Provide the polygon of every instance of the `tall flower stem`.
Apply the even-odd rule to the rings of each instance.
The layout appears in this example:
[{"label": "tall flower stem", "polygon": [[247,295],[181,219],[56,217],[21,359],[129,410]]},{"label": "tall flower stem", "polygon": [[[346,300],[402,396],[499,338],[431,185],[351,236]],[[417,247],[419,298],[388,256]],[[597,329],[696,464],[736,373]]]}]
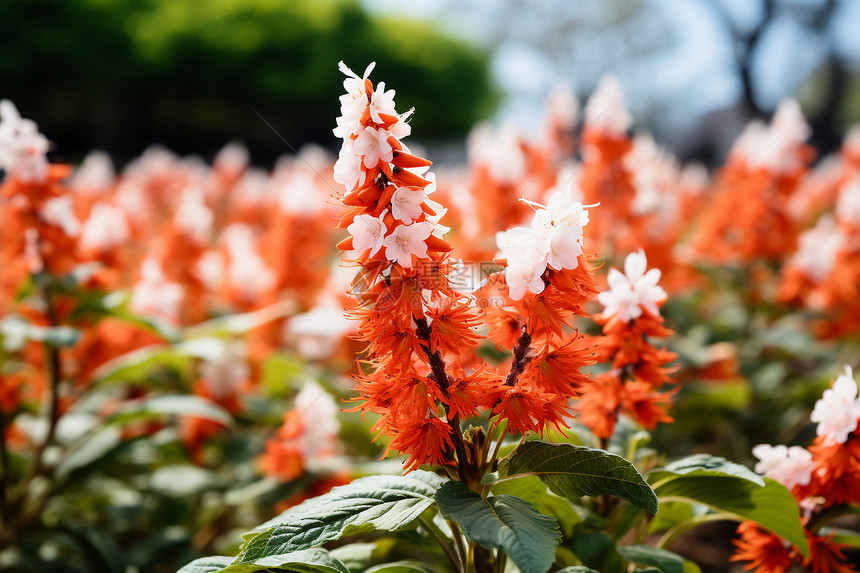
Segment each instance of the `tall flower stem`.
[{"label": "tall flower stem", "polygon": [[[439,351],[432,351],[430,345],[431,332],[429,324],[426,318],[415,318],[416,326],[416,333],[423,342],[422,347],[427,357],[432,372],[436,382],[443,393],[448,397],[448,380],[445,363]],[[466,453],[458,415],[448,416],[448,410],[446,406],[446,416],[452,432],[452,439],[457,457],[458,468],[461,479],[468,485],[466,478],[471,472],[467,471],[467,462]]]}]

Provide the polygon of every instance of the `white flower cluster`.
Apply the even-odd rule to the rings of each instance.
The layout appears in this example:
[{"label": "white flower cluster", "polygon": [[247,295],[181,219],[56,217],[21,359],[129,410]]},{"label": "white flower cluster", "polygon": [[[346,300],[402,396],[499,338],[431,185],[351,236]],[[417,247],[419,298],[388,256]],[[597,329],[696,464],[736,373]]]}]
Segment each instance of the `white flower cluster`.
[{"label": "white flower cluster", "polygon": [[845,183],[840,189],[836,207],[836,214],[839,221],[860,228],[860,177],[854,176]]},{"label": "white flower cluster", "polygon": [[633,117],[626,108],[622,90],[617,80],[611,76],[603,76],[596,89],[587,102],[584,111],[584,118],[586,127],[596,129],[613,135],[624,136],[633,123]]},{"label": "white flower cluster", "polygon": [[856,431],[860,414],[860,399],[858,399],[858,386],[854,379],[851,367],[845,365],[845,372],[836,379],[830,389],[824,391],[822,397],[816,402],[811,416],[811,420],[818,423],[816,435],[825,437],[829,441],[840,443],[845,443],[850,433]]},{"label": "white flower cluster", "polygon": [[48,163],[46,156],[49,146],[47,139],[38,130],[37,124],[30,120],[22,119],[15,105],[10,100],[1,100],[0,105],[0,169],[24,182],[43,181],[47,173]]},{"label": "white flower cluster", "polygon": [[528,292],[539,294],[546,288],[542,276],[548,266],[555,270],[574,269],[578,266],[578,258],[583,252],[582,244],[583,228],[588,222],[589,216],[585,206],[573,199],[574,193],[570,184],[564,192],[556,192],[550,198],[546,206],[526,200],[536,211],[529,227],[516,227],[496,234],[496,242],[499,252],[497,256],[507,260],[505,275],[510,297],[519,301]]},{"label": "white flower cluster", "polygon": [[[394,100],[395,90],[386,90],[383,81],[368,95],[365,81],[376,64],[371,62],[361,78],[340,61],[339,68],[347,77],[344,81],[345,95],[340,97],[341,111],[334,133],[344,141],[334,168],[334,180],[343,184],[348,193],[365,183],[366,170],[376,168],[382,163],[390,163],[394,158],[394,148],[389,139],[401,140],[412,132],[406,120],[412,114],[412,110],[402,114],[396,114]],[[427,258],[427,240],[431,234],[440,237],[448,230],[438,223],[447,210],[427,197],[435,190],[435,177],[424,167],[410,170],[432,182],[426,188],[398,187],[391,198],[390,213],[398,223],[390,231],[383,220],[389,212],[388,208],[377,217],[367,214],[357,216],[347,229],[353,237],[353,248],[360,253],[369,249],[371,258],[384,248],[386,258],[405,268],[412,267],[412,256]],[[387,124],[396,118],[387,128],[362,124],[367,113],[375,124]],[[424,205],[429,206],[436,215],[425,215],[424,221],[415,222],[425,214]],[[409,153],[408,147],[400,143],[404,152]]]},{"label": "white flower cluster", "polygon": [[598,301],[605,306],[604,315],[608,317],[617,314],[622,321],[629,322],[641,316],[644,309],[654,316],[659,316],[659,304],[666,300],[667,294],[664,289],[657,284],[661,276],[661,271],[657,269],[647,270],[647,260],[644,252],[641,248],[638,252],[630,253],[625,260],[623,273],[614,268],[610,269],[607,279],[610,290],[598,294]]},{"label": "white flower cluster", "polygon": [[752,449],[752,453],[759,460],[755,467],[755,472],[775,480],[790,489],[797,485],[808,485],[815,465],[812,460],[812,454],[804,448],[799,446],[787,447],[783,445],[774,446],[767,444],[759,444]]},{"label": "white flower cluster", "polygon": [[804,117],[797,100],[789,99],[781,102],[769,125],[756,121],[751,122],[745,129],[732,148],[731,153],[743,156],[748,164],[754,168],[764,168],[778,172],[789,169],[801,162],[796,151],[810,136],[811,130]]},{"label": "white flower cluster", "polygon": [[147,316],[153,316],[171,323],[178,322],[184,297],[184,289],[182,285],[169,281],[165,275],[161,265],[157,259],[150,257],[143,261],[141,268],[141,277],[138,283],[134,286],[130,303],[130,308],[133,312]]},{"label": "white flower cluster", "polygon": [[844,246],[845,238],[832,217],[824,214],[818,221],[814,228],[804,231],[799,237],[798,251],[790,258],[790,264],[798,268],[811,280],[817,284],[825,280],[830,274],[835,264],[837,255]]}]

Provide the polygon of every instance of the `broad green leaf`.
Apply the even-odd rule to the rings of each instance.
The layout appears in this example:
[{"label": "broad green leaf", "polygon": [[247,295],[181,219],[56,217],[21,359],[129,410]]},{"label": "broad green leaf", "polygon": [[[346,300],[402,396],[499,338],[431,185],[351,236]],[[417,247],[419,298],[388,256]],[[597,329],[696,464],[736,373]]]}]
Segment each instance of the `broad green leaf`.
[{"label": "broad green leaf", "polygon": [[510,456],[502,460],[499,465],[499,476],[506,477],[521,475],[536,475],[555,493],[570,498],[608,494],[614,495],[656,515],[658,508],[658,502],[653,490],[634,466],[622,457],[601,450],[567,444],[555,444],[539,441],[529,441],[518,446]]},{"label": "broad green leaf", "polygon": [[659,514],[650,522],[648,533],[656,533],[668,530],[682,522],[686,521],[693,518],[695,514],[694,507],[690,504],[686,502],[661,502]]},{"label": "broad green leaf", "polygon": [[401,561],[377,565],[366,570],[365,573],[432,573],[432,571],[425,566],[418,562],[405,560]]},{"label": "broad green leaf", "polygon": [[349,484],[335,488],[331,492],[304,502],[286,511],[258,528],[261,533],[251,539],[235,563],[251,563],[265,556],[288,553],[318,546],[341,537],[375,530],[394,531],[407,527],[425,510],[433,504],[435,492],[445,480],[433,473],[417,470],[404,476],[370,476],[356,480]]},{"label": "broad green leaf", "polygon": [[[573,535],[573,528],[582,521],[576,509],[570,501],[550,492],[547,485],[535,476],[526,476],[515,480],[503,481],[495,484],[491,487],[491,491],[495,496],[504,494],[518,497],[532,504],[542,513],[555,517],[564,534],[568,536]],[[600,523],[597,527],[603,527],[605,523]]]},{"label": "broad green leaf", "polygon": [[684,573],[684,559],[680,556],[672,552],[662,549],[645,545],[630,545],[628,546],[619,546],[618,551],[625,560],[636,564],[655,567],[664,573]]},{"label": "broad green leaf", "polygon": [[557,573],[600,573],[595,570],[588,567],[582,566],[569,566],[571,567],[566,567],[557,571]]},{"label": "broad green leaf", "polygon": [[765,485],[764,480],[754,472],[743,465],[728,461],[724,458],[703,454],[697,454],[673,462],[662,468],[655,469],[649,475],[652,479],[652,483],[669,475],[709,475],[716,476],[723,475],[732,476],[748,480],[761,486]]},{"label": "broad green leaf", "polygon": [[533,505],[522,499],[508,495],[491,496],[485,499],[459,482],[451,481],[444,484],[436,494],[436,502],[442,515],[457,522],[466,536],[487,549],[495,548],[503,550],[524,573],[545,573],[555,560],[555,547],[560,539],[560,533],[555,519],[538,512]]},{"label": "broad green leaf", "polygon": [[329,550],[330,555],[341,562],[351,572],[363,572],[368,566],[377,548],[377,543],[352,543]]},{"label": "broad green leaf", "polygon": [[799,518],[799,507],[793,496],[784,486],[773,480],[765,478],[765,486],[762,487],[746,479],[731,476],[691,474],[679,476],[666,480],[656,488],[657,495],[664,501],[680,500],[704,504],[719,512],[725,513],[739,520],[751,520],[771,531],[797,546],[804,555],[808,555],[808,547],[804,530]]},{"label": "broad green leaf", "polygon": [[251,562],[238,564],[231,562],[231,557],[208,557],[195,560],[181,568],[177,573],[250,573],[265,572],[326,573],[349,573],[345,566],[323,549],[317,548],[284,554],[279,554],[262,557]]},{"label": "broad green leaf", "polygon": [[582,564],[600,571],[614,572],[623,571],[623,559],[617,551],[618,546],[610,536],[602,531],[592,533],[583,533],[575,536],[572,540],[573,549]]},{"label": "broad green leaf", "polygon": [[197,559],[185,565],[179,569],[177,573],[213,573],[221,571],[229,567],[233,559],[232,557],[224,556],[212,556]]}]

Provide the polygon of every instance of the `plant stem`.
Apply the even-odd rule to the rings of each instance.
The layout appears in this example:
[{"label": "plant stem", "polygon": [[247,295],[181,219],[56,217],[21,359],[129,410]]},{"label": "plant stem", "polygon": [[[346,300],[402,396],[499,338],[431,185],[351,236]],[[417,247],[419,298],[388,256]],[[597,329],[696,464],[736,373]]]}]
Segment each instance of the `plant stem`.
[{"label": "plant stem", "polygon": [[487,460],[488,467],[492,472],[492,469],[495,464],[499,451],[504,439],[507,434],[507,426],[505,426],[496,443],[491,456]]},{"label": "plant stem", "polygon": [[461,560],[447,540],[443,532],[432,522],[432,518],[427,519],[424,515],[418,517],[420,523],[434,538],[454,567],[455,571],[463,572],[464,570]]},{"label": "plant stem", "polygon": [[[37,450],[32,475],[39,475],[44,469],[44,451],[53,441],[60,416],[59,409],[59,390],[62,374],[59,348],[44,342],[46,358],[46,364],[49,383],[49,414],[48,427],[45,438]],[[48,289],[43,285],[38,289],[46,307],[45,311],[50,327],[55,328],[59,326],[59,321]]]},{"label": "plant stem", "polygon": [[[431,332],[429,323],[426,318],[413,317],[416,323],[416,333],[423,342],[422,347],[425,352],[435,380],[443,394],[448,398],[448,379],[445,362],[438,350],[431,351]],[[467,457],[458,415],[448,416],[449,411],[447,405],[445,409],[448,423],[452,430],[452,439],[456,453],[460,477],[466,484],[467,468]]]},{"label": "plant stem", "polygon": [[452,520],[446,520],[452,532],[452,535],[463,565],[462,571],[468,571],[468,553],[463,540],[463,536],[457,523]]}]

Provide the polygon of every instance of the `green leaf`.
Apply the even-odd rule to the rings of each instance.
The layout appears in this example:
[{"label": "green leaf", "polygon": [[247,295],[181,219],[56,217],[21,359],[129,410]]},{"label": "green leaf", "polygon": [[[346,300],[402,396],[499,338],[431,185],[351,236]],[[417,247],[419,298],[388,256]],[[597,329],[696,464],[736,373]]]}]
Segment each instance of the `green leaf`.
[{"label": "green leaf", "polygon": [[262,557],[252,562],[237,564],[231,564],[231,558],[222,556],[201,558],[191,562],[180,569],[177,573],[252,573],[263,572],[328,573],[349,573],[345,566],[323,549],[316,548],[284,554]]},{"label": "green leaf", "polygon": [[221,571],[228,568],[233,558],[225,556],[212,556],[197,559],[180,568],[177,573],[213,573]]},{"label": "green leaf", "polygon": [[656,487],[656,493],[663,500],[668,501],[681,500],[704,504],[719,512],[723,512],[736,519],[753,521],[797,546],[806,557],[809,551],[804,530],[799,518],[799,507],[793,496],[784,486],[773,480],[764,478],[765,486],[761,487],[751,481],[732,476],[718,475],[681,475],[664,481]]},{"label": "green leaf", "polygon": [[84,468],[91,465],[107,456],[123,443],[121,430],[116,427],[106,427],[96,432],[69,452],[56,467],[56,477],[64,479]]},{"label": "green leaf", "polygon": [[[660,512],[651,522],[648,529],[648,533],[657,533],[668,530],[682,522],[692,519],[695,514],[693,506],[686,502],[661,502],[660,507]],[[706,510],[706,508],[699,506]]]},{"label": "green leaf", "polygon": [[394,531],[407,527],[425,510],[433,504],[435,492],[445,480],[433,473],[417,470],[404,476],[370,476],[356,480],[349,484],[335,488],[331,492],[304,502],[288,510],[258,528],[261,533],[252,538],[235,563],[251,563],[265,556],[288,553],[314,547],[341,537],[375,530]]},{"label": "green leaf", "polygon": [[420,563],[412,561],[405,560],[401,561],[377,565],[366,570],[365,573],[432,573],[432,571]]},{"label": "green leaf", "polygon": [[567,444],[553,444],[540,441],[529,441],[518,446],[511,455],[499,462],[499,474],[503,477],[512,477],[520,474],[537,476],[556,494],[571,498],[612,494],[656,515],[659,501],[650,486],[633,465],[622,457],[601,450]]},{"label": "green leaf", "polygon": [[618,551],[625,560],[636,564],[655,567],[664,573],[684,573],[684,559],[680,556],[672,552],[662,549],[645,545],[630,545],[628,546],[619,546]]},{"label": "green leaf", "polygon": [[377,547],[376,543],[351,543],[330,550],[329,552],[332,557],[340,561],[351,572],[363,572],[368,566]]},{"label": "green leaf", "polygon": [[821,536],[828,536],[833,535],[832,541],[833,543],[846,545],[852,549],[860,549],[860,533],[852,530],[839,528],[823,527],[817,532]]},{"label": "green leaf", "polygon": [[664,477],[668,474],[681,475],[691,475],[732,476],[748,480],[762,487],[766,484],[761,477],[745,466],[729,461],[724,458],[703,454],[698,454],[681,459],[669,464],[663,468],[656,469],[649,474],[653,482]]},{"label": "green leaf", "polygon": [[111,422],[122,422],[132,419],[161,415],[183,415],[199,417],[218,422],[226,426],[232,425],[233,419],[228,412],[213,402],[197,396],[175,394],[177,395],[163,395],[137,402],[129,402],[116,414],[111,418]]},{"label": "green leaf", "polygon": [[545,573],[555,560],[555,547],[560,539],[560,533],[555,519],[538,512],[533,505],[522,499],[508,495],[491,496],[485,499],[459,482],[451,481],[444,484],[436,494],[436,502],[443,517],[456,521],[468,538],[488,549],[495,548],[503,550],[524,573]]},{"label": "green leaf", "polygon": [[[493,485],[490,490],[495,496],[504,494],[518,497],[534,505],[538,511],[556,518],[563,532],[567,536],[573,535],[573,530],[575,526],[583,521],[575,509],[582,509],[575,506],[568,500],[560,497],[549,491],[548,486],[535,476],[527,476],[513,480],[500,482]],[[598,527],[603,527],[605,523],[600,523]]]},{"label": "green leaf", "polygon": [[566,567],[557,571],[556,573],[601,573],[597,571],[588,567],[582,566],[569,566],[571,567]]}]

